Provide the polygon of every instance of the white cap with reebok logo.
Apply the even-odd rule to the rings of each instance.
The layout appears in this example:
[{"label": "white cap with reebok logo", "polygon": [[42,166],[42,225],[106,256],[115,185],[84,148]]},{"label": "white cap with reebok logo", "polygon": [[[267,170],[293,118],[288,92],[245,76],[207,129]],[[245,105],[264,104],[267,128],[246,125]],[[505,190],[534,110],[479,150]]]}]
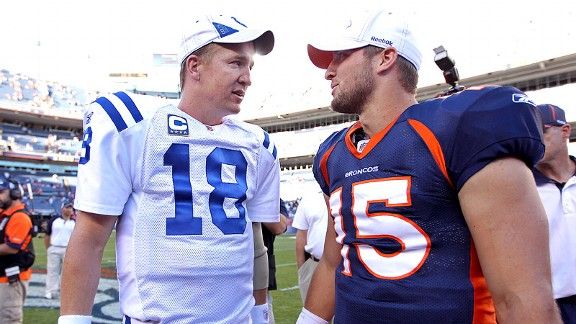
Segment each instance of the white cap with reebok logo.
[{"label": "white cap with reebok logo", "polygon": [[320,68],[326,69],[332,60],[332,53],[338,51],[349,50],[371,45],[383,48],[393,47],[397,50],[398,54],[406,59],[414,65],[418,71],[420,67],[422,58],[413,35],[409,29],[407,24],[394,15],[384,11],[380,11],[376,13],[362,17],[354,17],[349,20],[341,30],[329,30],[331,34],[312,42],[308,46],[308,55],[313,64]]}]

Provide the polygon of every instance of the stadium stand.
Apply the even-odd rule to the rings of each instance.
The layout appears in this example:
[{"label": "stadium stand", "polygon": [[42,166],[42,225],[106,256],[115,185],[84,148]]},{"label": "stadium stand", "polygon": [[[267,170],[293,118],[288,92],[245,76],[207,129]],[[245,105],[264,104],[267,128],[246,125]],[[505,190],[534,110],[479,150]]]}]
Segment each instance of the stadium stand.
[{"label": "stadium stand", "polygon": [[46,222],[55,215],[59,214],[62,202],[69,199],[74,199],[75,187],[72,183],[75,183],[75,179],[71,177],[52,175],[48,172],[33,174],[27,171],[8,171],[4,170],[0,174],[0,181],[9,180],[19,184],[18,189],[22,192],[23,200],[34,219],[36,224],[38,224],[41,230],[44,230]]},{"label": "stadium stand", "polygon": [[77,161],[81,146],[81,128],[61,127],[22,122],[16,113],[20,111],[41,115],[76,115],[80,119],[82,107],[93,99],[98,94],[63,85],[56,82],[48,82],[39,80],[20,74],[14,74],[3,68],[0,72],[0,107],[14,111],[15,116],[0,119],[0,151],[6,157],[20,157],[38,160]]},{"label": "stadium stand", "polygon": [[81,112],[83,106],[91,101],[97,96],[97,92],[92,92],[82,89],[61,84],[57,82],[42,81],[22,74],[17,73],[13,74],[9,71],[5,69],[0,69],[0,102],[7,101],[12,105],[16,105],[33,110],[38,107],[42,110],[51,109],[59,109],[64,110],[68,113]]}]

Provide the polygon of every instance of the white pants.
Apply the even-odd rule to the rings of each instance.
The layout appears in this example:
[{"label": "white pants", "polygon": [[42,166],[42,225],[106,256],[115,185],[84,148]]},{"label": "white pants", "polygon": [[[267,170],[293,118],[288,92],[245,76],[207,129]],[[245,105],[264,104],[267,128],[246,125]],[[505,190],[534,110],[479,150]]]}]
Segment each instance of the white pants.
[{"label": "white pants", "polygon": [[313,260],[313,258],[308,258],[302,265],[298,270],[298,276],[299,286],[302,302],[304,304],[309,286],[314,272],[319,262]]},{"label": "white pants", "polygon": [[60,278],[62,267],[63,262],[66,250],[66,247],[50,246],[47,251],[47,263],[46,286],[46,293],[51,293],[49,294],[55,295],[59,294],[60,288]]}]

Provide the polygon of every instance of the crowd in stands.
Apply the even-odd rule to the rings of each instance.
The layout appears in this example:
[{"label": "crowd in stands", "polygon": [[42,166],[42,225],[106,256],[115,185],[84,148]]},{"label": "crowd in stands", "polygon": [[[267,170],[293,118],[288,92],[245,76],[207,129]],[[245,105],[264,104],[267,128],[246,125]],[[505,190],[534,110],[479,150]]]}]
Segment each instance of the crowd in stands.
[{"label": "crowd in stands", "polygon": [[34,78],[18,73],[13,74],[9,71],[5,69],[0,69],[0,103],[7,103],[12,107],[18,107],[27,108],[33,112],[51,114],[50,110],[63,110],[67,113],[73,113],[80,114],[83,106],[92,101],[98,96],[98,91],[87,91],[87,90],[62,84],[58,82],[38,80]]},{"label": "crowd in stands", "polygon": [[[42,115],[50,115],[81,118],[82,107],[95,99],[99,93],[61,84],[59,82],[39,80],[19,73],[12,73],[5,69],[0,69],[0,108],[29,112]],[[78,160],[81,148],[81,134],[79,130],[50,128],[37,125],[29,125],[3,121],[5,122],[0,122],[0,155],[15,154],[19,156],[28,156],[32,159],[63,161],[73,162]]]},{"label": "crowd in stands", "polygon": [[73,130],[63,130],[52,128],[43,129],[30,125],[16,124],[4,122],[0,122],[0,155],[18,154],[23,156],[29,155],[31,159],[36,159],[73,162],[78,161],[81,151],[82,144],[80,140],[82,135]]},{"label": "crowd in stands", "polygon": [[49,176],[48,174],[42,175],[38,175],[22,172],[4,172],[0,174],[0,181],[9,181],[18,184],[18,188],[23,194],[23,200],[31,214],[43,218],[47,218],[59,214],[62,202],[74,199],[75,191],[75,186],[70,184],[65,177]]}]

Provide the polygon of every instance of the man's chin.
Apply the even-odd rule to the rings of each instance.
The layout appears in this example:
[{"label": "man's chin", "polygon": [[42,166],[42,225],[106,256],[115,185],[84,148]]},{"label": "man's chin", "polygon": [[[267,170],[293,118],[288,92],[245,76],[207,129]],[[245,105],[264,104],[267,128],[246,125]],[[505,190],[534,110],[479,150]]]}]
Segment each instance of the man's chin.
[{"label": "man's chin", "polygon": [[237,105],[233,105],[229,107],[226,109],[227,113],[227,115],[233,115],[238,114],[241,110],[240,106],[238,103]]}]

